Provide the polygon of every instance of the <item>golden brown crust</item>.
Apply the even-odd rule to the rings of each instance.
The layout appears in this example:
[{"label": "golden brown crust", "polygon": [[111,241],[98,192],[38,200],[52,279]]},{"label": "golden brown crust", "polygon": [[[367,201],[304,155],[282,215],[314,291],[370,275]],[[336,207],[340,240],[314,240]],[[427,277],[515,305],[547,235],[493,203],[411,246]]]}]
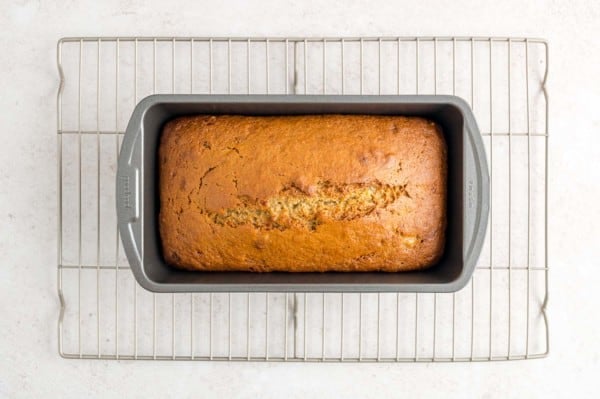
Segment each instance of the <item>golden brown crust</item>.
[{"label": "golden brown crust", "polygon": [[446,196],[446,146],[440,128],[434,123],[423,118],[391,116],[335,115],[254,117],[229,115],[213,116],[179,117],[167,123],[164,129],[159,150],[160,174],[160,231],[165,259],[173,266],[186,269],[213,271],[233,270],[306,272],[313,271],[403,271],[424,268],[433,265],[442,254],[444,243]]}]

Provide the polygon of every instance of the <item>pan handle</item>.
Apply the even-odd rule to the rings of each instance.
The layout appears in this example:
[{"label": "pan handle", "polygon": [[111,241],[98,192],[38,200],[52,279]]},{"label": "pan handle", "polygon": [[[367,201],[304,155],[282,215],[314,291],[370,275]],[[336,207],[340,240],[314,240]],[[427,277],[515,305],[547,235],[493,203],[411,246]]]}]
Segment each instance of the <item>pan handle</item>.
[{"label": "pan handle", "polygon": [[485,236],[488,222],[490,199],[489,189],[490,183],[489,173],[483,140],[471,111],[469,108],[465,120],[466,137],[464,149],[464,160],[463,201],[464,205],[463,210],[463,255],[465,267],[474,268],[481,250]]},{"label": "pan handle", "polygon": [[143,222],[141,216],[142,209],[141,196],[141,175],[142,169],[141,140],[142,134],[140,120],[135,114],[130,121],[124,137],[118,161],[116,185],[116,202],[118,226],[125,252],[130,263],[137,262],[141,264],[142,258],[141,246],[142,240]]}]

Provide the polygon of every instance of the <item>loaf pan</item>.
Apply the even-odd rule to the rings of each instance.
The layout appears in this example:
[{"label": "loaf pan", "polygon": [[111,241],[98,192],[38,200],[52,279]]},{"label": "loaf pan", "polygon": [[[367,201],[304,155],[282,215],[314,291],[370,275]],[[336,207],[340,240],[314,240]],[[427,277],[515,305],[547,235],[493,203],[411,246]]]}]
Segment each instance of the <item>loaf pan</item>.
[{"label": "loaf pan", "polygon": [[[135,107],[125,134],[118,162],[116,189],[116,201],[119,229],[125,251],[135,278],[142,287],[154,292],[266,292],[454,292],[465,286],[471,277],[481,250],[487,225],[489,205],[489,174],[482,140],[470,107],[460,97],[427,95],[413,96],[288,96],[266,95],[152,95],[144,99]],[[164,124],[176,116],[197,114],[285,115],[332,114],[367,114],[421,116],[434,120],[441,125],[448,147],[448,186],[446,243],[443,257],[437,264],[426,270],[394,273],[365,272],[361,273],[303,273],[197,272],[181,270],[169,266],[162,257],[158,221],[159,208],[157,158],[159,140]]]}]

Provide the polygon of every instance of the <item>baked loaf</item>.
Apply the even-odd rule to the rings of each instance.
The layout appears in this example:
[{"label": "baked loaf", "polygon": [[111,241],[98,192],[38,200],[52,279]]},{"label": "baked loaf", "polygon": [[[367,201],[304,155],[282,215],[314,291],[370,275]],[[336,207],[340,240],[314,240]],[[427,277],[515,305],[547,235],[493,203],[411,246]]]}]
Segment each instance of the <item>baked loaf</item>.
[{"label": "baked loaf", "polygon": [[160,230],[164,257],[170,265],[183,269],[210,271],[284,271],[288,272],[343,271],[408,271],[432,266],[440,257],[444,246],[446,188],[446,147],[440,128],[433,122],[417,117],[353,115],[261,116],[209,115],[176,118],[164,126],[159,150],[160,206]]}]

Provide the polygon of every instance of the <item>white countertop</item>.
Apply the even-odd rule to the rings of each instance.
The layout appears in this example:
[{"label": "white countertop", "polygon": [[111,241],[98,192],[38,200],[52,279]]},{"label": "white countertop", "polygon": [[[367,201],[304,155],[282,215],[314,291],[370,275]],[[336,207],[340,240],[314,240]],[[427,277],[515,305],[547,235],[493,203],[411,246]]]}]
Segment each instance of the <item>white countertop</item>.
[{"label": "white countertop", "polygon": [[[600,80],[599,67],[600,5],[594,1],[453,1],[347,1],[323,2],[277,1],[193,2],[135,1],[71,2],[67,1],[2,1],[0,51],[0,123],[2,134],[0,169],[0,314],[0,397],[158,397],[401,397],[591,397],[597,395],[597,380],[600,369],[600,289],[600,205]],[[549,92],[550,96],[549,204],[550,328],[550,356],[542,360],[467,364],[294,364],[65,360],[58,355],[56,322],[59,306],[56,290],[56,94],[58,81],[55,58],[56,42],[60,37],[101,35],[260,36],[462,35],[467,36],[526,36],[547,38],[550,44]]]}]

